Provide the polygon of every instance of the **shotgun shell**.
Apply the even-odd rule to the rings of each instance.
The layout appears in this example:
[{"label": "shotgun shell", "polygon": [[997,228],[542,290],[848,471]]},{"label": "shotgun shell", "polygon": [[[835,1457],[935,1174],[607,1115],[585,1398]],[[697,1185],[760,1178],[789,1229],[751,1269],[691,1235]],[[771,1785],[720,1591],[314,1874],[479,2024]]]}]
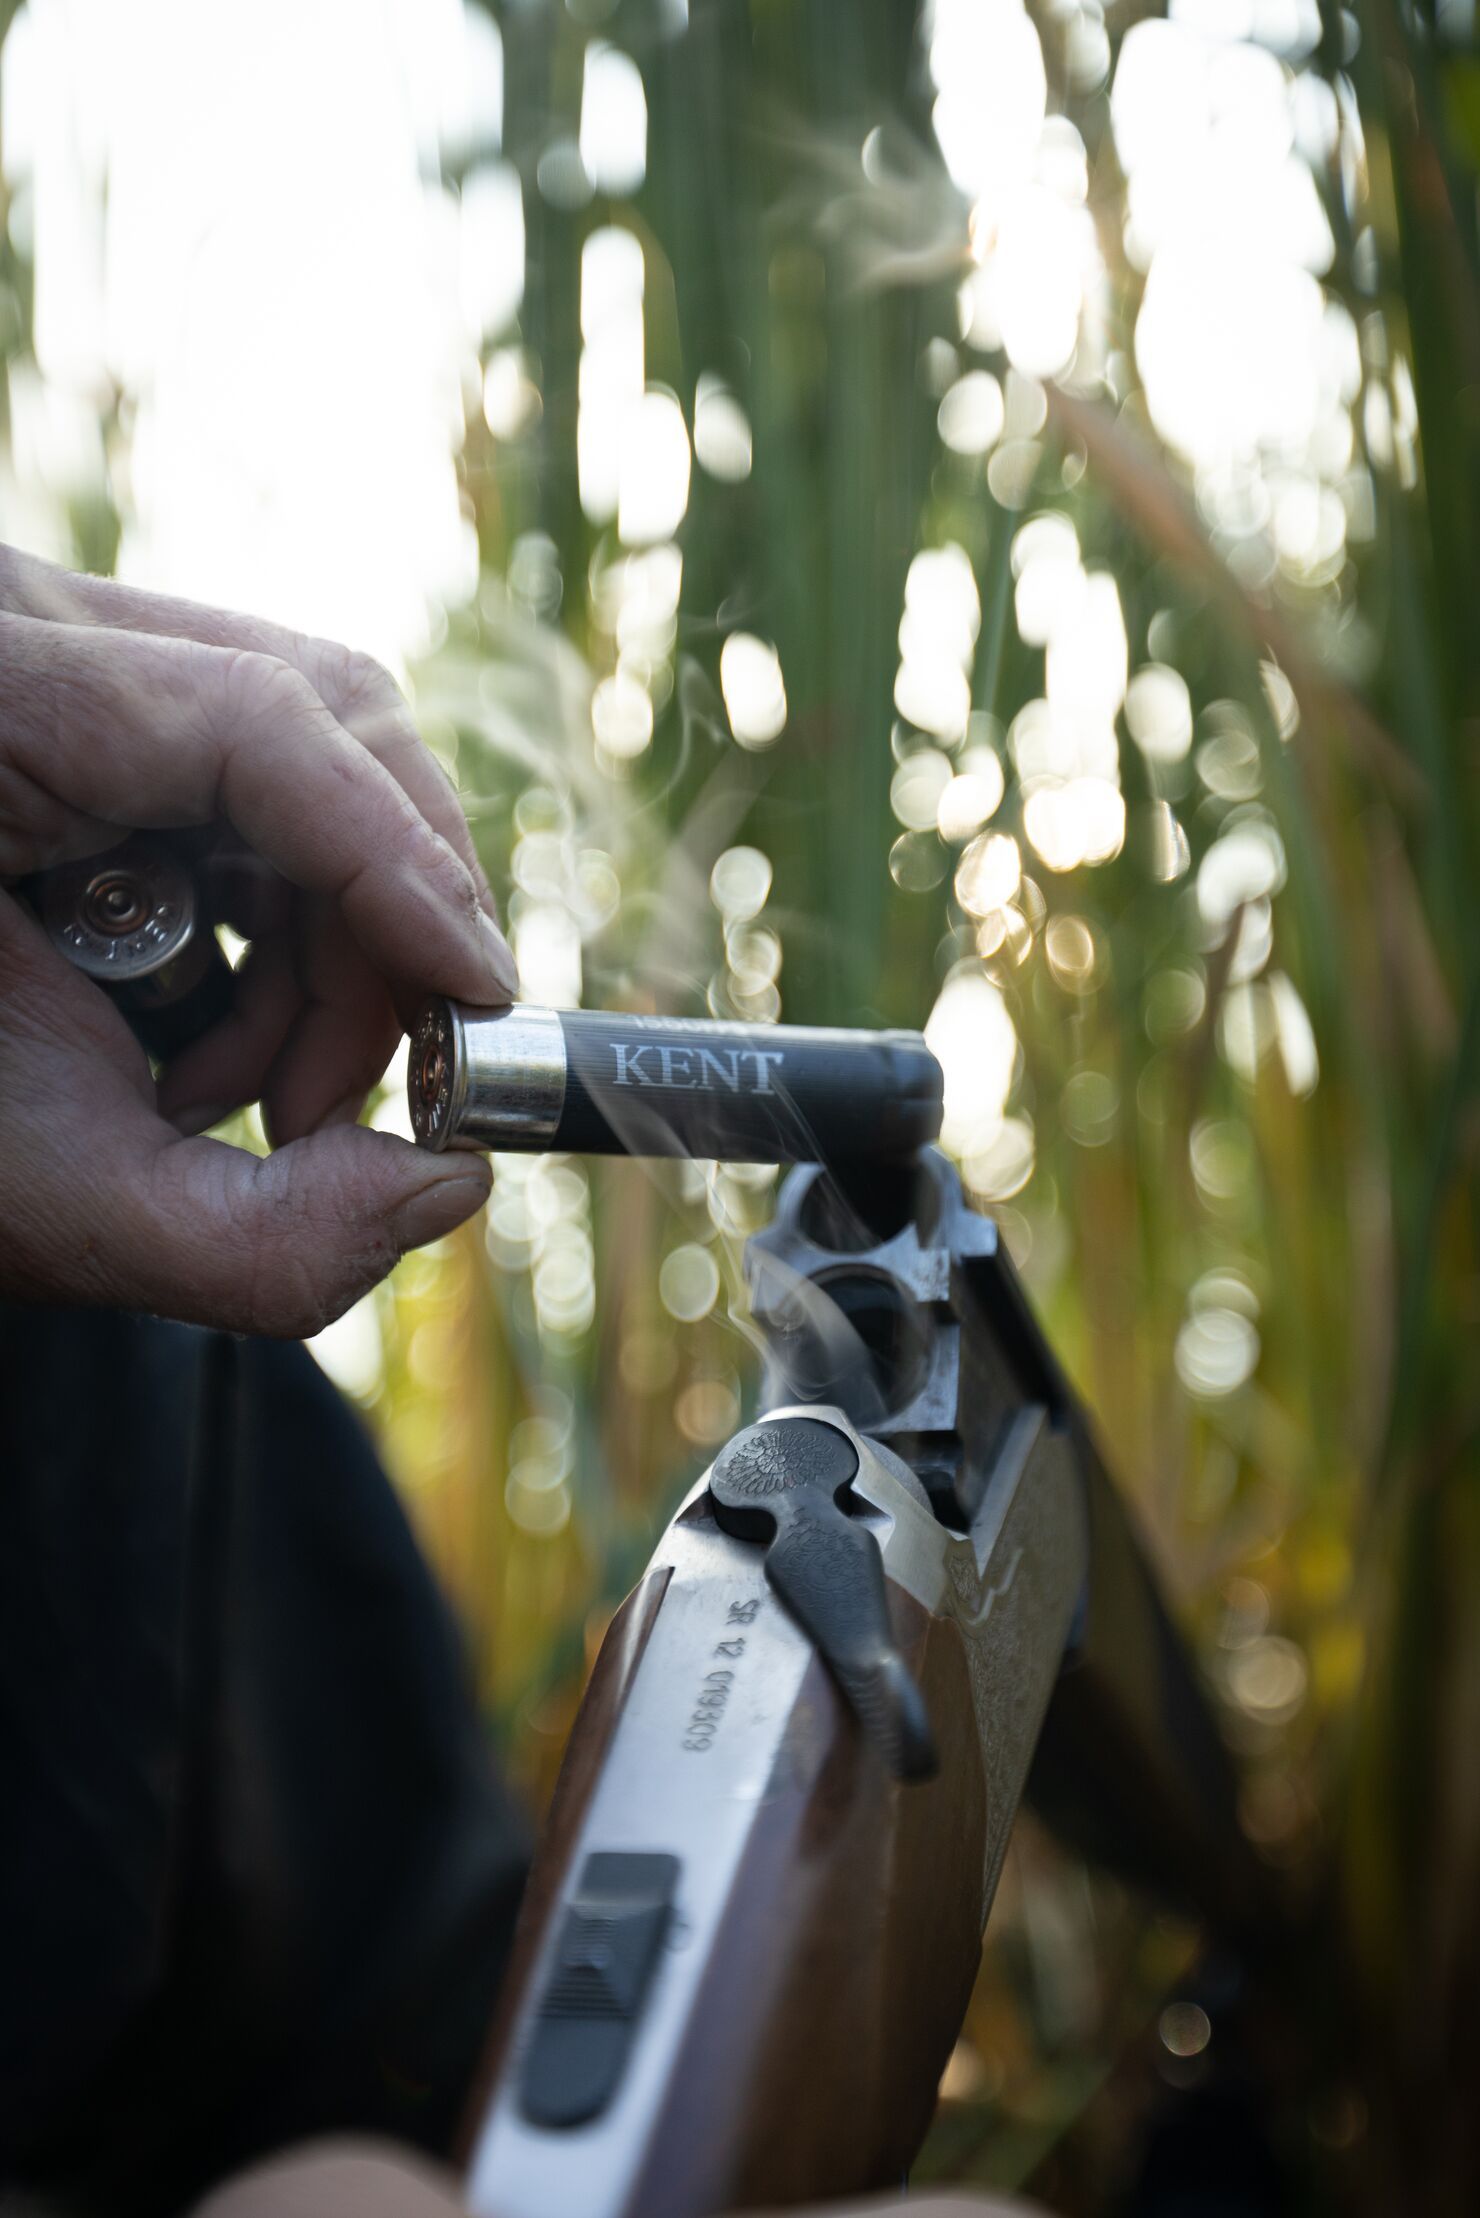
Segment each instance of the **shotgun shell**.
[{"label": "shotgun shell", "polygon": [[182,860],[164,847],[136,837],[105,854],[53,868],[41,882],[40,916],[46,931],[61,953],[87,975],[110,987],[134,985],[182,959],[197,936],[197,897],[192,873]]},{"label": "shotgun shell", "polygon": [[222,1019],[233,1004],[234,976],[220,951],[195,873],[187,861],[163,842],[138,835],[102,855],[55,867],[30,882],[30,892],[45,931],[60,954],[109,993],[145,1049],[157,1059],[169,1059]]},{"label": "shotgun shell", "polygon": [[407,1080],[415,1138],[425,1146],[776,1161],[856,1162],[907,1156],[939,1134],[942,1106],[941,1070],[919,1033],[762,1026],[526,1007],[482,1011],[436,998],[425,1004],[413,1029]]}]

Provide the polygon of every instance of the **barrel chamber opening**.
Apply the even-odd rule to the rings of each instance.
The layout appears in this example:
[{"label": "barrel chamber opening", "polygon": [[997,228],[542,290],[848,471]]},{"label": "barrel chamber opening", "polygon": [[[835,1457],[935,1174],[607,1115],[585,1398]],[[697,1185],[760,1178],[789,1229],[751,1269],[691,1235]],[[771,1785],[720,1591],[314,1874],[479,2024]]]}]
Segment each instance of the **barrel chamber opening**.
[{"label": "barrel chamber opening", "polygon": [[933,1235],[939,1212],[939,1194],[919,1155],[900,1160],[825,1167],[811,1183],[802,1202],[800,1224],[803,1234],[818,1247],[840,1255],[868,1252],[913,1225],[923,1246]]},{"label": "barrel chamber opening", "polygon": [[800,1281],[783,1313],[773,1316],[771,1353],[783,1372],[787,1392],[798,1401],[835,1405],[862,1429],[907,1410],[925,1385],[930,1363],[929,1323],[911,1294],[887,1271],[847,1264]]}]

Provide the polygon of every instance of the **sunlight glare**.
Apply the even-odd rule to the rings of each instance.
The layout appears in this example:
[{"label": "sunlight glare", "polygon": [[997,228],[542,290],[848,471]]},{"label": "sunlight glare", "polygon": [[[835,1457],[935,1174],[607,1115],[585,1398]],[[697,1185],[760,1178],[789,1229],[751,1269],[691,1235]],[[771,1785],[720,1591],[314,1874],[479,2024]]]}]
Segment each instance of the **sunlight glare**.
[{"label": "sunlight glare", "polygon": [[[476,555],[459,501],[454,458],[477,341],[507,324],[522,296],[524,241],[518,177],[499,162],[503,58],[497,30],[453,0],[385,0],[373,39],[352,2],[140,0],[130,7],[31,0],[7,43],[4,74],[6,175],[35,213],[35,339],[43,379],[96,405],[115,385],[132,413],[130,497],[116,568],[127,582],[255,610],[315,633],[350,639],[397,667],[432,636],[435,604],[465,600],[476,580]],[[472,165],[461,204],[429,178],[445,143]]]},{"label": "sunlight glare", "polygon": [[1084,596],[1071,624],[1054,628],[1046,647],[1045,692],[1053,709],[1113,723],[1126,694],[1128,649],[1118,587],[1111,573],[1097,570],[1086,575]]},{"label": "sunlight glare", "polygon": [[941,399],[938,414],[938,428],[944,445],[962,456],[979,456],[988,452],[1001,436],[1005,418],[1005,406],[1001,384],[989,371],[971,371],[954,382]]},{"label": "sunlight glare", "polygon": [[1000,1126],[1014,1078],[1018,1051],[1017,1034],[1000,990],[975,963],[959,966],[947,977],[925,1029],[925,1037],[944,1074],[943,1144],[959,1155],[991,1142]]},{"label": "sunlight glare", "polygon": [[751,846],[737,846],[728,849],[718,857],[711,871],[709,886],[711,901],[728,926],[749,921],[759,914],[768,899],[772,881],[772,865],[763,852]]},{"label": "sunlight glare", "polygon": [[1136,360],[1156,429],[1195,467],[1199,503],[1211,525],[1227,534],[1238,574],[1261,585],[1279,568],[1305,585],[1336,578],[1343,566],[1349,514],[1361,521],[1365,473],[1353,471],[1350,411],[1361,387],[1351,314],[1326,298],[1318,281],[1334,260],[1334,242],[1312,169],[1328,172],[1338,141],[1337,103],[1315,75],[1293,75],[1279,55],[1297,60],[1312,49],[1312,0],[1225,0],[1218,7],[1177,0],[1169,18],[1132,23],[1121,43],[1111,94],[1112,128],[1127,183],[1127,252],[1147,274],[1135,335]]},{"label": "sunlight glare", "polygon": [[907,757],[894,772],[890,790],[891,807],[896,819],[908,829],[918,831],[934,830],[946,790],[952,781],[952,769],[949,757],[938,750],[926,747]]},{"label": "sunlight glare", "polygon": [[937,809],[937,828],[942,839],[954,845],[968,839],[994,815],[1004,796],[1005,784],[1001,761],[991,747],[969,745],[958,758],[957,773],[941,791]]},{"label": "sunlight glare", "polygon": [[602,41],[592,41],[585,51],[578,149],[583,169],[596,191],[619,198],[639,190],[645,178],[648,118],[641,70],[628,55]]},{"label": "sunlight glare", "polygon": [[1018,0],[931,0],[928,35],[931,76],[938,90],[932,120],[946,163],[957,186],[970,197],[1001,196],[1031,167],[1046,110],[1047,83],[1039,34]]},{"label": "sunlight glare", "polygon": [[626,545],[643,545],[670,540],[687,510],[691,471],[689,438],[681,407],[674,395],[662,388],[651,387],[623,414],[618,472],[618,535]]},{"label": "sunlight glare", "polygon": [[899,638],[901,658],[893,696],[901,717],[950,745],[962,741],[971,712],[970,675],[981,615],[979,595],[969,557],[957,543],[916,553],[907,576]]},{"label": "sunlight glare", "polygon": [[504,162],[480,164],[464,181],[458,205],[460,292],[464,316],[475,343],[503,332],[516,315],[522,300],[525,280],[525,242],[522,190],[517,171]]},{"label": "sunlight glare", "polygon": [[1126,689],[1125,714],[1129,732],[1144,756],[1153,763],[1171,763],[1184,759],[1192,747],[1193,721],[1189,688],[1179,672],[1167,665],[1149,663],[1138,670]]},{"label": "sunlight glare", "polygon": [[593,691],[591,710],[593,730],[598,747],[607,755],[625,763],[638,758],[650,745],[653,733],[653,705],[645,688],[621,669],[600,681]]},{"label": "sunlight glare", "polygon": [[511,938],[519,973],[522,997],[537,1005],[555,1008],[574,1008],[580,1005],[582,989],[582,960],[579,927],[569,908],[558,899],[526,902],[512,921]]},{"label": "sunlight glare", "polygon": [[1221,933],[1238,907],[1272,895],[1285,883],[1285,852],[1279,834],[1270,820],[1257,815],[1234,821],[1204,855],[1197,874],[1196,889],[1199,912],[1208,926]]},{"label": "sunlight glare", "polygon": [[589,234],[581,253],[580,316],[583,345],[578,372],[577,463],[581,508],[594,523],[610,522],[618,514],[629,418],[644,398],[645,344],[643,313],[645,266],[641,242],[623,226],[605,226]]},{"label": "sunlight glare", "polygon": [[720,656],[720,682],[726,710],[734,738],[745,748],[758,751],[774,743],[784,728],[787,716],[787,699],[779,655],[773,645],[749,633],[734,632],[726,640]]},{"label": "sunlight glare", "polygon": [[694,453],[701,467],[712,477],[727,483],[741,482],[749,476],[752,464],[752,431],[745,411],[720,378],[709,372],[702,373],[696,383],[694,411]]},{"label": "sunlight glare", "polygon": [[1082,776],[1059,783],[1043,783],[1025,798],[1023,816],[1025,833],[1044,866],[1059,874],[1087,864],[1111,861],[1124,844],[1125,804],[1118,786],[1106,777]]}]

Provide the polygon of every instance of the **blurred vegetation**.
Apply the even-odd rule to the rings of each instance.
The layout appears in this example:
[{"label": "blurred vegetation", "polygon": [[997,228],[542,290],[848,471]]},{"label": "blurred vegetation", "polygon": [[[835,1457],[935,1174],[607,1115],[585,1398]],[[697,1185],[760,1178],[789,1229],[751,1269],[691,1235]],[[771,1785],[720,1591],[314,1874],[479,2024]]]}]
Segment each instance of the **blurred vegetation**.
[{"label": "blurred vegetation", "polygon": [[[1087,220],[1075,338],[1060,364],[997,327],[989,205],[936,148],[928,27],[883,0],[840,12],[820,0],[502,6],[503,144],[463,150],[448,183],[508,163],[522,183],[526,278],[516,322],[487,333],[460,464],[481,582],[413,678],[423,728],[458,777],[536,1000],[933,1027],[952,1079],[951,1137],[973,1191],[998,1217],[1200,1647],[1244,1770],[1244,1819],[1315,1934],[1285,2139],[1313,2206],[1456,2213],[1480,2206],[1474,2079],[1480,1964],[1480,1392],[1475,1241],[1480,512],[1480,62],[1463,5],[1224,11],[1228,56],[1273,52],[1329,239],[1315,324],[1267,341],[1279,393],[1334,358],[1307,425],[1212,458],[1185,429],[1219,355],[1188,356],[1181,398],[1151,376],[1155,274],[1119,83],[1143,10],[1070,0],[1030,11],[1053,124],[1028,153]],[[323,1346],[326,1363],[360,1396],[470,1633],[490,1720],[524,1789],[547,1794],[590,1656],[677,1493],[750,1406],[755,1371],[738,1270],[744,1235],[769,1214],[770,1181],[732,1168],[505,1160],[486,1224],[408,1263]],[[1144,1918],[1024,1825],[924,2172],[1037,2186],[1063,2209],[1098,2211],[1154,2071],[1193,2070],[1156,2017],[1190,1959],[1192,1937]],[[637,64],[646,101],[645,163],[588,138],[591,55],[614,47]],[[31,274],[12,239],[0,246],[0,334],[24,354]],[[633,266],[610,231],[641,247],[637,393],[661,406],[628,416]],[[117,527],[94,509],[72,519],[78,560],[107,563]],[[667,518],[637,510],[676,470],[669,397],[683,417],[683,484]],[[908,595],[918,652],[907,682],[896,637]],[[732,634],[761,645],[720,669]]]}]

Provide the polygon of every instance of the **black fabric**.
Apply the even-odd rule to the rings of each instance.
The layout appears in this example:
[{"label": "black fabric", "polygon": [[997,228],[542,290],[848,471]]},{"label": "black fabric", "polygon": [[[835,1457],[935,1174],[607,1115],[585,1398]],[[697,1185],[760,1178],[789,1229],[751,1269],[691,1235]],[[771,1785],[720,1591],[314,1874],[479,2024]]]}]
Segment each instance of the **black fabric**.
[{"label": "black fabric", "polygon": [[455,1631],[361,1428],[303,1349],[117,1316],[0,1309],[0,2200],[28,2189],[55,2209],[130,2218],[180,2209],[231,2166],[307,2132],[372,2129],[437,2149],[453,2131],[505,1959],[524,1865],[524,1831],[500,1786],[471,1700]]}]

